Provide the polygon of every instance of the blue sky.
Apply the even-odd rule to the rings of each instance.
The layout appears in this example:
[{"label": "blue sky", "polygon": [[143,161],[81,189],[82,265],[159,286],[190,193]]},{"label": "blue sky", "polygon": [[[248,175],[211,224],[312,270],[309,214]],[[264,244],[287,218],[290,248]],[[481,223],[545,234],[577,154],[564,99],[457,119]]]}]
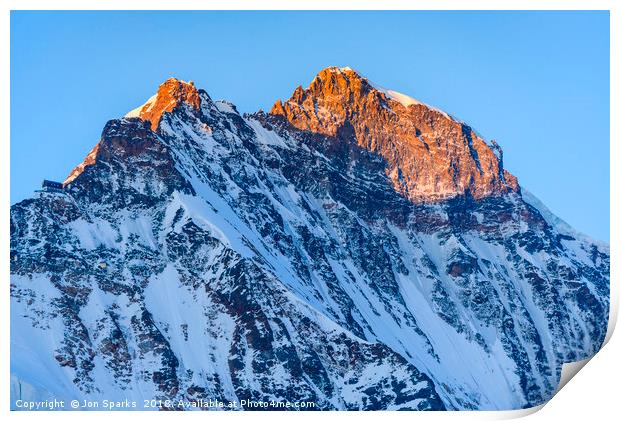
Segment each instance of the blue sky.
[{"label": "blue sky", "polygon": [[488,140],[495,139],[504,148],[505,167],[519,178],[521,185],[536,194],[551,210],[579,230],[603,240],[609,240],[609,14],[605,12],[550,12],[11,12],[11,204],[30,196],[44,178],[62,181],[96,143],[107,120],[120,117],[149,98],[163,80],[171,76],[193,81],[215,98],[232,100],[243,113],[269,108],[279,98],[288,98],[298,84],[306,86],[320,69],[331,65],[352,67],[376,83],[410,95],[464,120]]}]

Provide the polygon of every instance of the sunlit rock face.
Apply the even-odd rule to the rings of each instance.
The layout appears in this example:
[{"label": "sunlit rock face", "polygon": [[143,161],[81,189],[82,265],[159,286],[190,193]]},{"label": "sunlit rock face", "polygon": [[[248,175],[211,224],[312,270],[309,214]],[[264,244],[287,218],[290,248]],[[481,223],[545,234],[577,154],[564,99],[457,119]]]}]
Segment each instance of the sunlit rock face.
[{"label": "sunlit rock face", "polygon": [[299,87],[286,102],[277,102],[271,110],[271,114],[284,116],[294,127],[326,135],[344,138],[384,158],[387,164],[386,172],[395,188],[414,202],[435,202],[467,193],[477,198],[499,195],[519,189],[516,178],[503,169],[501,150],[497,144],[488,145],[467,125],[454,119],[447,114],[400,93],[377,87],[352,69],[331,67],[321,71],[306,89]]},{"label": "sunlit rock face", "polygon": [[125,117],[137,117],[143,120],[149,121],[152,129],[156,131],[163,113],[172,111],[176,108],[184,104],[195,110],[200,109],[201,103],[201,97],[199,92],[192,82],[187,83],[174,78],[170,78],[161,84],[156,94],[152,97],[143,105],[129,112]]},{"label": "sunlit rock face", "polygon": [[155,96],[123,118],[106,123],[99,143],[66,180],[62,191],[42,192],[11,207],[11,398],[118,400],[169,399],[179,402],[219,401],[228,404],[244,401],[304,402],[312,405],[272,409],[376,410],[513,409],[538,405],[553,396],[563,363],[593,356],[604,340],[609,309],[609,247],[569,229],[502,169],[500,147],[487,144],[466,125],[411,98],[373,85],[350,69],[327,68],[305,89],[299,88],[286,103],[277,103],[271,112],[240,115],[229,102],[212,100],[205,91],[175,79],[164,82]]}]

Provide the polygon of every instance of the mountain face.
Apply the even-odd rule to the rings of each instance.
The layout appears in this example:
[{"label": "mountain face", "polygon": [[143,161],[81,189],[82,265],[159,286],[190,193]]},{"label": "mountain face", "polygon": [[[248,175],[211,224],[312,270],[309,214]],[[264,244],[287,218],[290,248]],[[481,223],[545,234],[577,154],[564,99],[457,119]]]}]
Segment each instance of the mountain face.
[{"label": "mountain face", "polygon": [[490,146],[468,126],[435,109],[404,95],[375,86],[350,68],[329,68],[320,72],[306,90],[299,86],[286,103],[276,102],[270,114],[284,116],[294,127],[349,141],[354,140],[358,146],[385,158],[387,174],[396,190],[414,202],[436,202],[467,194],[477,199],[519,190],[516,178],[503,169],[501,148],[495,143]]},{"label": "mountain face", "polygon": [[265,409],[433,410],[454,409],[518,409],[550,400],[558,383],[562,364],[590,357],[600,348],[606,333],[609,308],[609,248],[575,232],[551,214],[503,168],[501,148],[486,143],[466,124],[404,95],[378,87],[349,68],[328,68],[319,73],[307,89],[298,88],[287,102],[278,101],[270,111],[241,116],[230,102],[216,101],[192,84],[170,78],[145,105],[106,125],[98,144],[67,178],[61,191],[44,191],[11,207],[11,400],[45,398],[135,401],[141,410],[144,400],[170,399],[178,410],[216,400],[233,409],[261,409],[256,402],[286,403],[290,406]]}]

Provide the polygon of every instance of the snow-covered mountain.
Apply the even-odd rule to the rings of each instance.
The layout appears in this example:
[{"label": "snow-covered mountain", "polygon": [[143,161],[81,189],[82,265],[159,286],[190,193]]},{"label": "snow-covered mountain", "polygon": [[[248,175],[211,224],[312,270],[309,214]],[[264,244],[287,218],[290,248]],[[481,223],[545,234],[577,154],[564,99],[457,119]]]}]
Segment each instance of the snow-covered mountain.
[{"label": "snow-covered mountain", "polygon": [[48,189],[11,207],[11,399],[79,399],[129,401],[168,399],[178,402],[287,402],[297,409],[513,409],[534,406],[550,398],[558,383],[562,364],[593,356],[605,338],[609,308],[609,248],[572,231],[529,194],[523,194],[516,178],[503,168],[501,148],[495,143],[487,144],[469,126],[410,97],[375,85],[349,68],[329,68],[320,72],[307,89],[299,87],[288,101],[278,101],[270,112],[241,116],[229,102],[212,100],[206,92],[176,79],[168,79],[147,103],[105,126],[99,143],[66,180],[63,189]]}]

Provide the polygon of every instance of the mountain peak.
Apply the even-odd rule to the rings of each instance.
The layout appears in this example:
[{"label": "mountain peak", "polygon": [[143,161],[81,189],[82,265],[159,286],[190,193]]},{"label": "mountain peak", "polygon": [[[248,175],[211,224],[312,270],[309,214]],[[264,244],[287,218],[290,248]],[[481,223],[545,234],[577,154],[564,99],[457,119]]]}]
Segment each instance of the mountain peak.
[{"label": "mountain peak", "polygon": [[341,74],[360,78],[364,78],[360,73],[348,66],[344,67],[333,66],[329,66],[320,71],[317,76],[328,74]]},{"label": "mountain peak", "polygon": [[383,157],[387,163],[386,173],[398,191],[414,202],[433,202],[470,193],[475,199],[519,190],[516,178],[504,170],[501,156],[467,125],[454,119],[446,113],[399,92],[384,88],[371,82],[357,71],[347,67],[329,67],[320,71],[307,88],[298,87],[286,102],[279,101],[274,104],[270,114],[283,117],[296,128],[328,136],[341,137]]},{"label": "mountain peak", "polygon": [[330,66],[320,71],[310,84],[308,89],[312,89],[329,82],[333,83],[339,80],[345,81],[345,85],[350,88],[355,88],[356,86],[363,87],[363,92],[367,94],[371,93],[379,97],[391,105],[395,105],[390,101],[394,101],[406,107],[413,105],[420,105],[442,114],[446,117],[451,118],[448,114],[434,107],[428,105],[406,94],[390,89],[384,87],[375,83],[356,70],[349,67],[342,67]]},{"label": "mountain peak", "polygon": [[[338,67],[332,66],[321,70],[315,77],[310,84],[307,89],[311,94],[322,96],[337,96],[348,97],[353,100],[356,95],[367,95],[372,89],[372,85],[369,80],[356,71],[349,67]],[[298,95],[302,90],[300,86],[296,92]]]},{"label": "mountain peak", "polygon": [[152,130],[156,130],[160,120],[164,112],[170,112],[182,104],[187,104],[192,108],[198,110],[201,105],[201,100],[199,92],[192,81],[186,82],[173,77],[168,79],[160,85],[157,93],[153,96],[144,104],[126,114],[125,117],[136,117],[150,121]]}]

